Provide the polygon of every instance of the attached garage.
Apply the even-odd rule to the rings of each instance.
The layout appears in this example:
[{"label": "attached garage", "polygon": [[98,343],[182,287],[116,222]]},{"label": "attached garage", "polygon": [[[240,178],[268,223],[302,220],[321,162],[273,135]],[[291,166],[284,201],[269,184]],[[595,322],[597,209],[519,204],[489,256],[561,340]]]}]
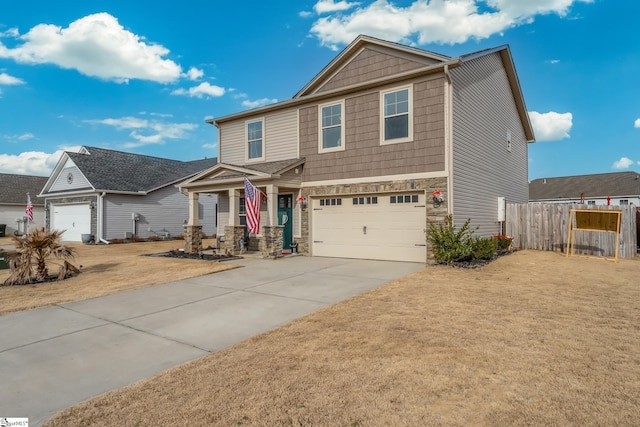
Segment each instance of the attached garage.
[{"label": "attached garage", "polygon": [[410,193],[382,195],[378,194],[350,196],[317,198],[312,200],[312,238],[311,250],[313,256],[319,256],[421,262],[426,262],[426,202],[425,193]]},{"label": "attached garage", "polygon": [[51,205],[51,230],[66,230],[62,236],[62,241],[80,242],[82,234],[91,234],[91,212],[89,203],[82,204],[62,205]]}]

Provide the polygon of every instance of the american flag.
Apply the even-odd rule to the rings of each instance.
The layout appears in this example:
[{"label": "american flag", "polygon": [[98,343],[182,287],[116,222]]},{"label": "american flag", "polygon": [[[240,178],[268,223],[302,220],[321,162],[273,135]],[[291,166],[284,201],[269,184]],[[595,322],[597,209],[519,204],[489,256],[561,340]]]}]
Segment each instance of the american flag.
[{"label": "american flag", "polygon": [[260,217],[261,195],[260,190],[256,187],[246,177],[244,178],[245,190],[245,207],[247,226],[248,231],[252,233],[258,234],[260,230]]},{"label": "american flag", "polygon": [[28,199],[27,206],[25,212],[28,218],[29,222],[33,222],[33,207],[30,196],[27,192],[27,194]]}]

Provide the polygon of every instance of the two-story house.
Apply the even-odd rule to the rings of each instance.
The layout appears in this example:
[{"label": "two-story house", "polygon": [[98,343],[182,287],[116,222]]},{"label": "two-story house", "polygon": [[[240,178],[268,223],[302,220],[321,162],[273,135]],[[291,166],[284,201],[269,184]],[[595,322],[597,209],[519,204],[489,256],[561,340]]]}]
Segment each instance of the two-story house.
[{"label": "two-story house", "polygon": [[314,256],[322,256],[426,262],[430,254],[425,233],[429,223],[439,223],[451,212],[458,226],[470,218],[479,235],[489,236],[500,232],[499,200],[521,203],[528,202],[528,143],[535,139],[508,45],[456,57],[450,57],[366,36],[359,36],[290,100],[210,120],[219,129],[219,164],[178,185],[189,194],[191,210],[189,222],[185,227],[186,251],[199,251],[198,194],[216,193],[219,201],[218,234],[224,236],[228,248],[235,251],[244,231],[244,180],[245,176],[264,193],[261,233],[250,236],[263,253],[275,256],[295,242],[300,252]]}]

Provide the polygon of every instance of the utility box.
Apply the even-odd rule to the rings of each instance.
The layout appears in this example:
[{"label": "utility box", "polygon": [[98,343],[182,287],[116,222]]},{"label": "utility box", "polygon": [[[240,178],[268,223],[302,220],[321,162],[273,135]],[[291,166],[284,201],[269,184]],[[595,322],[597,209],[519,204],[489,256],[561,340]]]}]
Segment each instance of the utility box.
[{"label": "utility box", "polygon": [[506,202],[505,197],[498,197],[498,222],[504,222],[506,219]]}]

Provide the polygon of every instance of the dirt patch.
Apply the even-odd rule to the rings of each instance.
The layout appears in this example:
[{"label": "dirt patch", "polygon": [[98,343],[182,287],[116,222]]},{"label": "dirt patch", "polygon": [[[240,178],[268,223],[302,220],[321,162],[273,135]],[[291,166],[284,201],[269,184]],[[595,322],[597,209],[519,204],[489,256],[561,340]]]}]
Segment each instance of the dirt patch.
[{"label": "dirt patch", "polygon": [[[238,267],[228,262],[203,262],[199,260],[145,257],[144,254],[166,252],[184,247],[183,241],[174,240],[170,241],[98,245],[69,244],[78,252],[72,263],[80,268],[81,273],[74,277],[60,281],[20,286],[0,287],[0,315],[12,312],[68,302],[82,300],[128,290],[161,284],[225,270]],[[9,276],[9,270],[0,270],[0,283]],[[10,245],[10,238],[2,238],[0,245]],[[216,242],[204,240],[204,245],[210,245]]]},{"label": "dirt patch", "polygon": [[65,410],[45,425],[52,426],[168,425],[175,424],[264,426],[289,425],[373,426],[464,425],[640,425],[640,314],[639,259],[613,261],[572,257],[550,252],[520,251],[478,269],[429,267],[378,289],[318,311],[285,326],[125,388]]}]

